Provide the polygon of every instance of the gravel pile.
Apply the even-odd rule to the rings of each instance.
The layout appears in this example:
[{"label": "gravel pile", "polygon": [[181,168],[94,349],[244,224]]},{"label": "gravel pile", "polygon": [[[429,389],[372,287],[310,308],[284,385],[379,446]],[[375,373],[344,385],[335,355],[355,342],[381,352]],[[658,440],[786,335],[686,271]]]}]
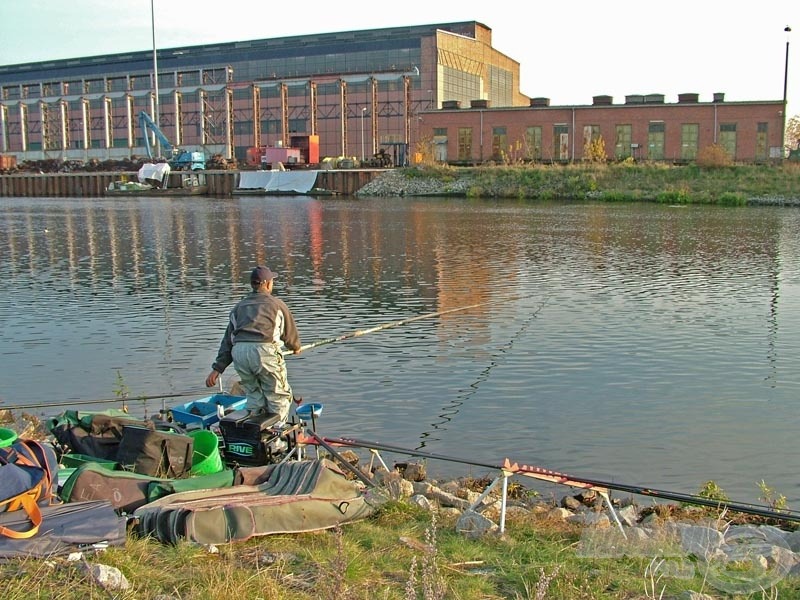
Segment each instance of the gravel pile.
[{"label": "gravel pile", "polygon": [[459,177],[451,181],[443,181],[439,178],[418,176],[408,177],[404,171],[395,169],[384,172],[356,192],[356,196],[433,196],[437,195],[464,196],[469,188],[470,180],[468,176]]}]

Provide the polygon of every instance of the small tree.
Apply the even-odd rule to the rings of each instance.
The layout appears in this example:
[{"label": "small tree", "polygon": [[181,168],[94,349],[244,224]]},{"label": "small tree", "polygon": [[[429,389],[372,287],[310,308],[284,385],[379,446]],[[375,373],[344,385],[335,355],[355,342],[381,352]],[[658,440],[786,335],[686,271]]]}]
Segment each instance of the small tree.
[{"label": "small tree", "polygon": [[597,163],[602,162],[606,162],[607,158],[604,139],[601,135],[592,138],[585,143],[584,148],[584,159],[588,161]]},{"label": "small tree", "polygon": [[425,165],[431,165],[435,164],[435,159],[433,137],[431,136],[424,136],[419,139],[414,146],[414,153],[419,155],[420,164]]},{"label": "small tree", "polygon": [[784,155],[788,156],[790,151],[796,150],[800,149],[800,115],[796,115],[787,120],[784,139]]}]

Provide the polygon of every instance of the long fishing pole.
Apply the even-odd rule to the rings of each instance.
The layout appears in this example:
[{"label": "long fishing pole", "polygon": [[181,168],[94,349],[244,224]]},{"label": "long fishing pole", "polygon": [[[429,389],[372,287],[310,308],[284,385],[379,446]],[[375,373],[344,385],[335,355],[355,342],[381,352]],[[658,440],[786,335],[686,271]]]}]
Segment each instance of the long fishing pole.
[{"label": "long fishing pole", "polygon": [[37,408],[47,408],[57,406],[83,405],[113,403],[121,403],[125,404],[134,402],[170,398],[189,396],[197,396],[199,392],[196,391],[192,392],[186,392],[170,393],[157,395],[128,397],[119,397],[103,399],[87,400],[72,400],[60,402],[53,402],[30,404],[7,405],[0,399],[0,409],[17,410],[23,410]]},{"label": "long fishing pole", "polygon": [[800,522],[800,512],[789,510],[778,510],[755,504],[716,500],[696,495],[612,482],[569,475],[535,466],[513,463],[507,459],[502,465],[485,463],[454,457],[352,438],[334,438],[325,436],[324,440],[330,444],[344,445],[399,453],[417,457],[454,462],[496,470],[502,470],[512,474],[530,477],[551,483],[598,490],[612,490],[650,497],[742,513],[785,521]]},{"label": "long fishing pole", "polygon": [[[490,304],[501,304],[507,302],[528,298],[533,296],[516,296],[501,300],[492,300],[461,307],[434,312],[403,319],[364,329],[350,332],[337,336],[320,340],[300,347],[301,352],[321,346],[357,337],[410,323],[421,320],[468,310]],[[285,354],[293,354],[293,351],[286,351]]]}]

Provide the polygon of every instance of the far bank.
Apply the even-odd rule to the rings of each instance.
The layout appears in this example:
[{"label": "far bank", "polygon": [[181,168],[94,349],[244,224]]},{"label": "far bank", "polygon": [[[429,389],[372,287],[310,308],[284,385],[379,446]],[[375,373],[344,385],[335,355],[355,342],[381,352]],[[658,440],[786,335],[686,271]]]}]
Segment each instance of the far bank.
[{"label": "far bank", "polygon": [[[800,163],[788,162],[781,165],[744,165],[705,167],[694,165],[679,166],[625,162],[613,164],[531,165],[452,167],[434,164],[392,169],[346,169],[317,171],[314,190],[323,190],[334,195],[365,197],[441,196],[549,201],[659,202],[672,204],[757,205],[800,206]],[[0,197],[104,197],[111,183],[122,179],[135,180],[136,173],[110,172],[35,173],[0,174]],[[207,196],[218,197],[237,196],[240,171],[205,171],[208,184]]]},{"label": "far bank", "polygon": [[498,166],[467,168],[457,168],[442,166],[421,166],[384,172],[357,191],[357,196],[458,196],[533,200],[598,201],[639,201],[681,204],[758,205],[783,205],[800,206],[800,164],[788,163],[778,166],[756,166],[752,165],[709,167],[620,163],[616,164]]}]

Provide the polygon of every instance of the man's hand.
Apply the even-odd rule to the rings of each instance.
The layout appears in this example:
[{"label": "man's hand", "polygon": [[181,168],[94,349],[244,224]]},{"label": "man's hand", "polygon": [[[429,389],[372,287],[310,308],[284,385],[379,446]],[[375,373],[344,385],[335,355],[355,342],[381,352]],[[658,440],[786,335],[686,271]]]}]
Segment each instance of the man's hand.
[{"label": "man's hand", "polygon": [[206,387],[214,387],[218,380],[220,373],[213,369],[208,375],[205,382]]}]

